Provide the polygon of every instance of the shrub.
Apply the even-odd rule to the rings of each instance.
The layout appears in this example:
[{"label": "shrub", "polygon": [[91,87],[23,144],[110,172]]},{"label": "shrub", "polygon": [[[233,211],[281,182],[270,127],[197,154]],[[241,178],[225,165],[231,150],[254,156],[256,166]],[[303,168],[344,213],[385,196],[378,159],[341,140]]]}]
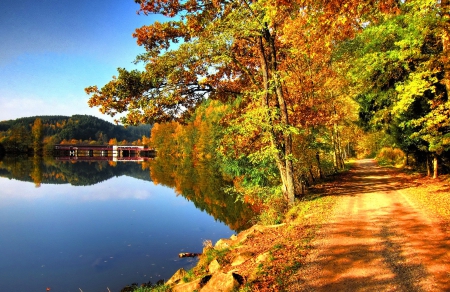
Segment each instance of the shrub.
[{"label": "shrub", "polygon": [[379,163],[383,165],[399,166],[403,166],[405,164],[406,156],[404,152],[400,149],[396,148],[385,147],[381,149],[376,158]]}]

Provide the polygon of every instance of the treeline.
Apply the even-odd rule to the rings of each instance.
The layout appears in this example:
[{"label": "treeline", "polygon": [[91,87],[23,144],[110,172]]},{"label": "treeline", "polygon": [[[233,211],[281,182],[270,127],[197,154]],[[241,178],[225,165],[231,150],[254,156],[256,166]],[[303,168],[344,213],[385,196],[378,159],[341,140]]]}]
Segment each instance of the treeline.
[{"label": "treeline", "polygon": [[150,134],[151,126],[147,125],[125,127],[111,123],[95,117],[86,115],[75,115],[70,117],[66,116],[39,116],[22,118],[0,122],[0,152],[13,153],[51,153],[55,144],[89,144],[104,145],[109,143],[118,144],[120,143],[125,144],[133,142],[136,144],[141,144],[146,143]]},{"label": "treeline", "polygon": [[450,165],[450,101],[448,96],[450,87],[450,55],[449,39],[450,3],[446,1],[431,1],[415,0],[394,2],[388,10],[377,17],[352,38],[340,45],[335,52],[336,58],[340,59],[346,75],[352,95],[359,105],[359,125],[369,133],[384,133],[378,140],[379,147],[397,147],[405,152],[407,164],[426,168],[429,176],[437,177],[439,173],[448,173]]},{"label": "treeline", "polygon": [[343,169],[345,157],[355,152],[371,154],[385,147],[399,148],[408,154],[408,163],[427,166],[436,175],[447,170],[450,145],[450,103],[447,92],[450,87],[449,48],[450,3],[446,1],[413,0],[409,1],[362,1],[358,0],[304,1],[231,1],[227,2],[193,1],[183,2],[171,0],[159,1],[141,0],[140,12],[144,14],[162,14],[169,17],[166,23],[157,22],[137,29],[134,35],[147,52],[136,57],[145,64],[145,71],[119,69],[118,75],[101,88],[90,86],[85,89],[90,96],[89,103],[112,115],[126,108],[129,115],[122,117],[123,124],[160,123],[153,130],[152,139],[160,153],[174,149],[172,154],[207,158],[212,148],[218,155],[211,156],[223,163],[223,169],[235,180],[235,190],[249,197],[261,199],[281,197],[291,204],[307,183],[323,176],[326,171]]},{"label": "treeline", "polygon": [[[207,161],[215,165],[219,174],[228,178],[233,184],[225,187],[226,192],[230,193],[244,201],[260,206],[263,201],[271,199],[280,184],[276,166],[269,152],[251,153],[264,144],[261,134],[253,128],[246,129],[245,123],[239,124],[233,131],[225,122],[232,113],[232,107],[216,100],[208,100],[201,104],[194,112],[189,120],[183,123],[173,121],[154,125],[151,132],[150,144],[158,151],[158,160],[176,157],[178,166],[177,171],[184,164],[202,165]],[[357,135],[361,135],[362,131],[349,118],[347,126],[316,126],[295,135],[294,144],[296,164],[296,183],[299,190],[342,169],[344,160],[355,155],[358,148],[365,146],[352,143]],[[171,181],[170,170],[164,178]],[[177,183],[169,182],[161,182],[167,185],[172,186]],[[160,179],[165,176],[156,176]]]}]

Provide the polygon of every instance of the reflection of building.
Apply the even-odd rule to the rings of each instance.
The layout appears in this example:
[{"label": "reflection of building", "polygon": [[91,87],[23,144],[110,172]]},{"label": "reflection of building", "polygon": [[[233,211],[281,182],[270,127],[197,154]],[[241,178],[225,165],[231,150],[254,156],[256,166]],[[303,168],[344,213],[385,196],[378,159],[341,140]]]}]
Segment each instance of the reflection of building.
[{"label": "reflection of building", "polygon": [[100,146],[96,145],[85,145],[63,144],[56,144],[54,150],[54,154],[57,160],[93,160],[91,161],[100,160],[125,161],[140,161],[155,157],[156,153],[154,149],[147,148],[143,146],[136,146],[128,145],[124,146],[112,145],[104,145]]}]

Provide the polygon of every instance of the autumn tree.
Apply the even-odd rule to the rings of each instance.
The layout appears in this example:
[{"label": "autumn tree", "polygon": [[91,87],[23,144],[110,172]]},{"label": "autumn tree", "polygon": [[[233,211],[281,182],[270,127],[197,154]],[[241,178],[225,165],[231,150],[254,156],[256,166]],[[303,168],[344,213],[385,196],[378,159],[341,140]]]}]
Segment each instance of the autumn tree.
[{"label": "autumn tree", "polygon": [[[329,47],[356,29],[353,22],[340,17],[341,25],[335,23],[336,16],[353,13],[359,9],[360,1],[279,1],[275,0],[255,1],[238,0],[234,1],[162,1],[138,0],[140,12],[146,14],[159,13],[172,19],[164,23],[156,22],[151,25],[137,29],[134,35],[139,45],[144,46],[147,52],[136,59],[146,64],[145,72],[118,69],[119,75],[100,89],[94,85],[85,89],[90,96],[89,106],[99,106],[102,112],[113,116],[117,113],[128,112],[121,120],[125,124],[151,123],[175,120],[184,121],[205,98],[218,99],[234,105],[234,113],[228,116],[229,125],[240,125],[242,129],[240,136],[252,132],[251,137],[259,140],[258,144],[261,148],[253,150],[265,152],[257,156],[272,160],[277,168],[284,195],[289,202],[293,201],[295,193],[294,182],[294,161],[292,137],[298,131],[296,119],[302,114],[294,115],[292,111],[301,112],[301,108],[294,106],[302,97],[294,93],[302,91],[295,88],[296,84],[287,80],[289,73],[302,72],[317,49],[325,46],[317,44],[310,48],[307,55],[295,51],[295,43],[289,41],[290,37],[303,28],[297,21],[311,21],[308,15],[311,11],[326,23],[314,32],[317,37],[328,30],[341,33],[341,37],[329,36]],[[313,83],[320,69],[310,67],[308,78],[301,78],[300,83],[308,85]],[[320,83],[307,91],[317,93],[310,99],[319,96]],[[327,64],[326,59],[316,58],[317,63]],[[302,63],[293,71],[288,65]],[[301,39],[306,47],[309,39]],[[328,93],[329,98],[333,100],[333,94]],[[241,139],[244,144],[248,144],[246,139]]]},{"label": "autumn tree", "polygon": [[33,143],[33,149],[35,154],[39,153],[42,149],[43,131],[43,126],[42,122],[40,118],[36,118],[32,127],[31,131]]},{"label": "autumn tree", "polygon": [[18,125],[8,130],[8,138],[4,143],[6,149],[9,149],[9,152],[18,153],[27,153],[29,150],[32,143],[31,139],[30,138],[30,132],[28,131],[27,130],[25,126],[22,125]]},{"label": "autumn tree", "polygon": [[[135,36],[140,44],[146,48],[147,53],[137,58],[147,64],[145,72],[119,70],[119,76],[99,90],[96,86],[85,89],[91,96],[89,103],[92,106],[100,106],[103,112],[113,115],[118,112],[128,111],[127,116],[121,121],[128,124],[161,122],[173,120],[181,120],[192,113],[193,109],[208,97],[226,100],[234,99],[240,95],[245,96],[247,104],[257,97],[259,106],[267,110],[267,117],[273,121],[273,126],[270,130],[271,142],[276,149],[276,159],[287,197],[291,202],[294,197],[290,134],[286,130],[289,126],[286,104],[277,71],[277,62],[278,54],[275,33],[276,27],[268,12],[270,8],[258,3],[232,2],[189,1],[183,4],[176,1],[139,1],[143,14],[158,13],[175,18],[165,23],[156,23],[136,30]],[[184,42],[172,50],[172,43]]]},{"label": "autumn tree", "polygon": [[397,145],[407,152],[413,152],[420,157],[425,153],[427,161],[430,153],[433,157],[435,178],[438,173],[438,159],[441,154],[450,149],[450,103],[448,97],[449,76],[448,69],[448,1],[435,1],[415,0],[400,3],[397,11],[387,15],[368,25],[358,37],[343,48],[351,52],[351,66],[349,77],[354,83],[353,92],[360,105],[360,117],[366,127],[378,130],[384,129],[394,137]]}]

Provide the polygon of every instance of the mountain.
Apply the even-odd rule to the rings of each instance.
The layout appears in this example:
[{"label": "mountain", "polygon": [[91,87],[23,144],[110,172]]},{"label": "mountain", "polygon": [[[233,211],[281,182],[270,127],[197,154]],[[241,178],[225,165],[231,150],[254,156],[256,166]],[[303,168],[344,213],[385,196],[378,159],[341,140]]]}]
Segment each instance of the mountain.
[{"label": "mountain", "polygon": [[152,126],[150,125],[133,126],[125,127],[121,125],[117,125],[93,116],[85,115],[75,115],[71,116],[40,116],[26,117],[13,120],[9,120],[0,122],[0,145],[8,152],[28,152],[34,142],[32,130],[35,120],[40,119],[41,123],[41,131],[40,136],[45,145],[51,143],[56,144],[62,141],[93,142],[97,144],[107,144],[111,138],[120,141],[136,141],[144,136],[149,137]]}]

